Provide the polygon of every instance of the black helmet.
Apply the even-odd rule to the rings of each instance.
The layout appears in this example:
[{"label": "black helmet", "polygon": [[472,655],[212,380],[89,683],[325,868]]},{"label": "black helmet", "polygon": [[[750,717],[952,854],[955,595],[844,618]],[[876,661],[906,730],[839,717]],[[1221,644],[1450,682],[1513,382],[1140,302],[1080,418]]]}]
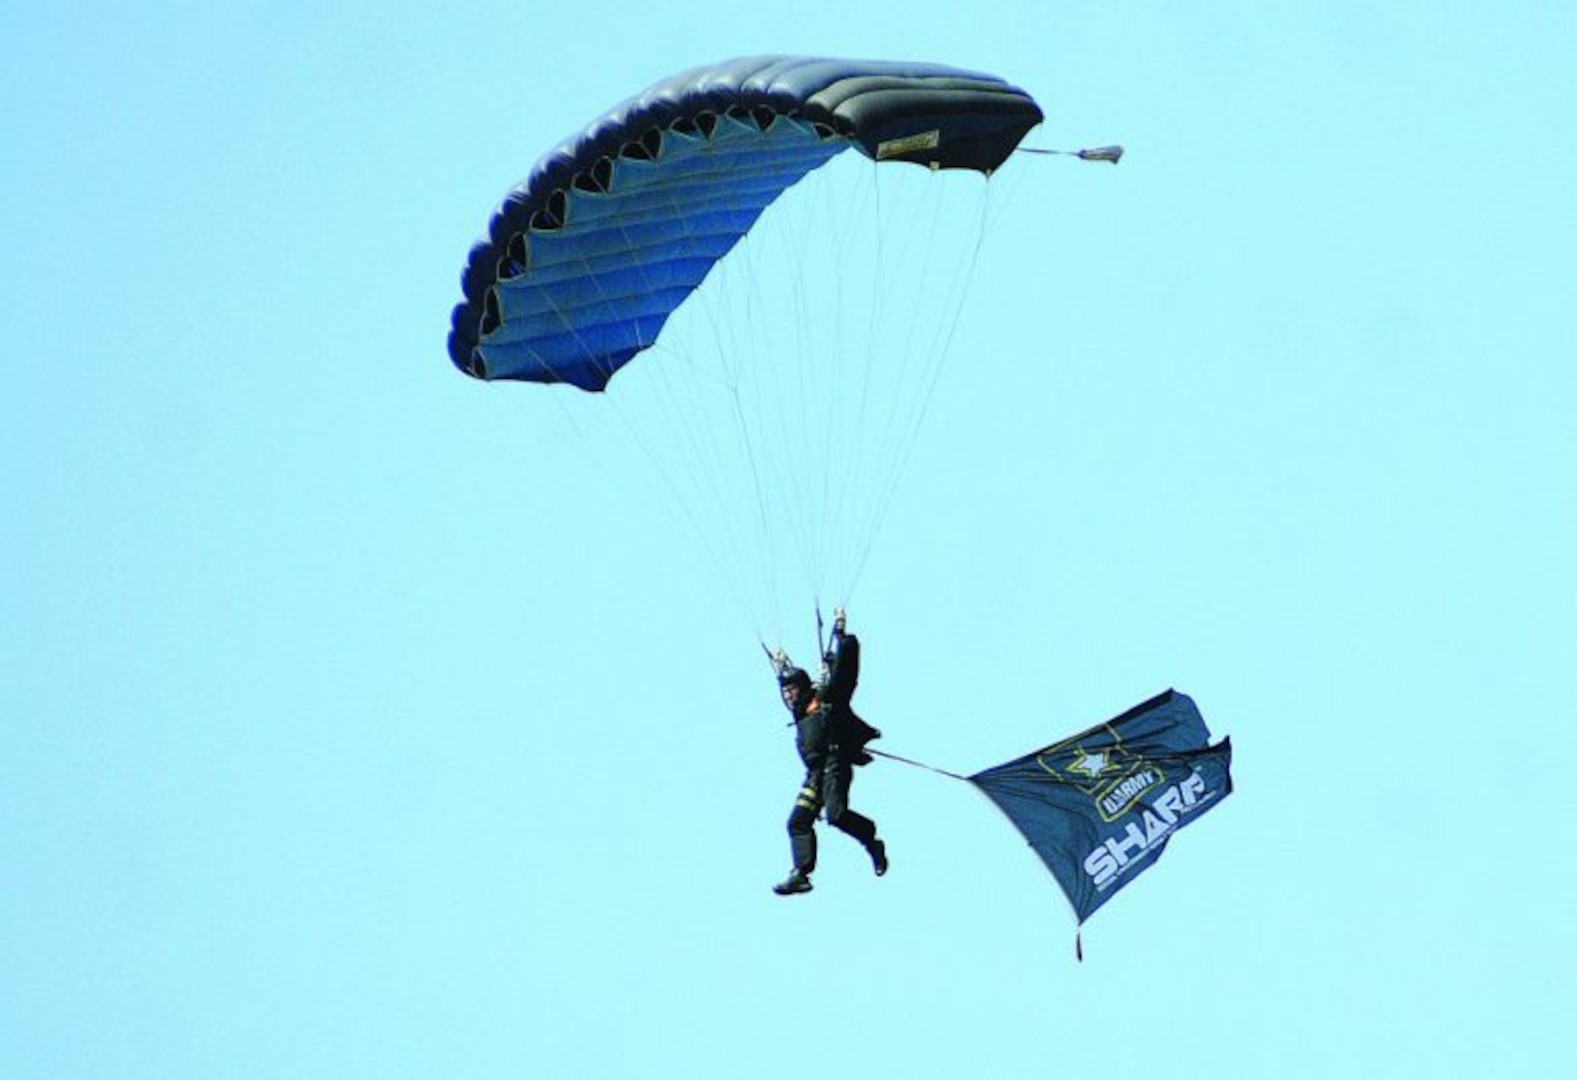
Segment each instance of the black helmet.
[{"label": "black helmet", "polygon": [[803,693],[811,690],[813,685],[810,676],[804,669],[797,667],[788,667],[780,673],[778,679],[781,688],[793,687]]}]

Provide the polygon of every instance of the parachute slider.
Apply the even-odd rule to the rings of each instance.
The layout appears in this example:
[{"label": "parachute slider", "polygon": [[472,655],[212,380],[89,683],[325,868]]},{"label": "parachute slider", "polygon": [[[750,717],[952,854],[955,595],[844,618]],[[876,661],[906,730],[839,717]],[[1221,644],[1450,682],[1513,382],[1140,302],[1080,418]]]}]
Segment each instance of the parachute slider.
[{"label": "parachute slider", "polygon": [[1104,146],[1073,151],[1046,148],[1018,147],[1016,151],[1031,154],[1053,156],[1072,156],[1087,161],[1109,162],[1115,165],[1119,163],[1124,153],[1124,147],[1118,144]]},{"label": "parachute slider", "polygon": [[1123,146],[1118,144],[1093,148],[1083,149],[1076,152],[1075,156],[1087,161],[1103,161],[1118,164],[1123,156],[1124,150]]}]

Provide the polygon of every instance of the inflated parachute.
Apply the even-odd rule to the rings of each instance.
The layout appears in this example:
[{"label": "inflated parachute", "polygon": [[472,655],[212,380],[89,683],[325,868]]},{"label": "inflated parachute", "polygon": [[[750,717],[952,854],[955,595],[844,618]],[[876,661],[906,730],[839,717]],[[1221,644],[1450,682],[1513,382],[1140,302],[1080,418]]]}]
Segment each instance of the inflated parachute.
[{"label": "inflated parachute", "polygon": [[686,71],[627,99],[543,156],[505,199],[467,261],[449,338],[449,356],[461,371],[483,381],[550,384],[597,393],[529,395],[533,432],[562,420],[573,437],[550,444],[560,459],[599,458],[622,480],[626,465],[643,458],[661,482],[652,487],[690,529],[694,552],[757,632],[779,643],[785,608],[804,618],[812,602],[847,602],[889,508],[951,344],[993,208],[986,183],[1043,115],[1032,97],[997,77],[938,65],[762,55]]},{"label": "inflated parachute", "polygon": [[602,390],[621,367],[654,343],[668,318],[786,188],[851,146],[878,162],[913,162],[934,168],[994,172],[1043,115],[1032,97],[996,77],[935,65],[764,55],[686,71],[623,102],[540,160],[525,181],[509,194],[489,225],[488,240],[473,248],[463,279],[465,301],[454,308],[448,351],[458,368],[479,378],[569,383],[586,390]]}]

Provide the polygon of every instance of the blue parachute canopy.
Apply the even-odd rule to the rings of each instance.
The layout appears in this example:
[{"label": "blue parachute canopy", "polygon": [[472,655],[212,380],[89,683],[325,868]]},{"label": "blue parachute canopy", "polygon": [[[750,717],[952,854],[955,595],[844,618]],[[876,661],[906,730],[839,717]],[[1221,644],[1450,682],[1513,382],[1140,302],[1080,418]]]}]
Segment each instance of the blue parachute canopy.
[{"label": "blue parachute canopy", "polygon": [[461,281],[465,298],[453,311],[448,351],[456,367],[478,378],[572,384],[586,390],[602,390],[619,368],[653,344],[668,318],[784,190],[852,144],[877,162],[908,161],[939,169],[996,170],[1043,114],[1030,95],[994,76],[925,63],[878,62],[761,55],[686,71],[629,98],[539,160],[526,180],[509,193],[489,224],[488,239],[473,248]]}]

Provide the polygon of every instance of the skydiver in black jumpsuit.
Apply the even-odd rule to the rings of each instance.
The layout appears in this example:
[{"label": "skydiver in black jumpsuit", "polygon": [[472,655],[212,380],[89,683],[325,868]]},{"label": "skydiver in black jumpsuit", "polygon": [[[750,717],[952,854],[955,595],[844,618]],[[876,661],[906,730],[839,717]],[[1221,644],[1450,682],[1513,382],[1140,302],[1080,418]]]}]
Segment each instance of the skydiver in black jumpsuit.
[{"label": "skydiver in black jumpsuit", "polygon": [[794,865],[788,879],[772,887],[779,896],[809,892],[817,855],[817,838],[813,827],[819,811],[824,810],[828,824],[858,840],[870,856],[876,875],[884,875],[888,867],[884,842],[876,837],[876,823],[848,807],[854,767],[872,760],[863,746],[881,734],[854,714],[850,702],[858,681],[859,641],[854,635],[845,633],[845,619],[841,610],[835,617],[821,684],[815,684],[804,670],[792,665],[781,651],[773,658],[783,699],[795,721],[797,750],[806,768],[805,778],[787,823]]}]

